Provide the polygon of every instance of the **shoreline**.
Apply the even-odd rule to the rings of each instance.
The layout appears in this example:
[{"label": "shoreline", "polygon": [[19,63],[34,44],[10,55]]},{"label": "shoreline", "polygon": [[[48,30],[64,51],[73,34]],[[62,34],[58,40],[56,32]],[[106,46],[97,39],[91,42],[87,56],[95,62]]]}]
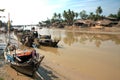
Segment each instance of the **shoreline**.
[{"label": "shoreline", "polygon": [[120,27],[115,28],[117,27],[107,27],[102,29],[98,29],[86,28],[74,28],[70,27],[72,28],[49,28],[51,29],[55,30],[53,29],[64,31],[71,32],[75,32],[86,33],[90,33],[93,34],[91,33],[96,34],[120,34]]}]

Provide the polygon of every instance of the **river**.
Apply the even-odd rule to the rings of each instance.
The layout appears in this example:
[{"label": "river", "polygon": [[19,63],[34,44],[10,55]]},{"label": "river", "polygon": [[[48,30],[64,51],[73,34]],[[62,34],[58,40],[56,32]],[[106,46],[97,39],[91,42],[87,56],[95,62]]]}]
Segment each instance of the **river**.
[{"label": "river", "polygon": [[[46,47],[40,47],[40,53],[44,54],[46,59],[48,59],[45,61],[49,63],[46,65],[48,65],[55,69],[57,72],[66,77],[66,79],[71,80],[120,80],[120,35],[118,34],[106,34],[86,33],[76,32],[61,30],[50,30],[51,35],[52,33],[52,38],[56,38],[61,39],[58,45],[58,48]],[[52,64],[49,64],[50,63]]]},{"label": "river", "polygon": [[[50,29],[50,34],[52,35],[52,39],[60,39],[60,41],[57,48],[41,46],[39,49],[37,49],[41,54],[45,55],[45,59],[43,61],[43,65],[49,66],[50,68],[60,75],[64,77],[65,80],[120,80],[120,34],[109,34],[89,33],[85,33],[70,31],[60,30],[56,30]],[[53,79],[51,78],[51,80],[58,80],[60,80],[55,78]],[[55,77],[56,76],[52,76],[50,77]],[[50,74],[49,71],[48,73]]]}]

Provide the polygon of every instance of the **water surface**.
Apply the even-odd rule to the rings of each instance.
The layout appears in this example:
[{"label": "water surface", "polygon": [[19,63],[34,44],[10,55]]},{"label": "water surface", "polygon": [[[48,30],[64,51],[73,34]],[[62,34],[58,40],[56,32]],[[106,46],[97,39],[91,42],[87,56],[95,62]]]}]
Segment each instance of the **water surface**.
[{"label": "water surface", "polygon": [[[68,76],[76,80],[80,80],[78,79],[85,80],[120,80],[120,35],[118,34],[92,34],[76,32],[63,31],[57,30],[51,30],[52,37],[53,39],[56,38],[61,39],[61,40],[58,45],[58,48],[45,47],[41,47],[41,49],[45,52],[44,54],[46,57],[47,58],[63,67],[64,67],[65,70],[69,70],[68,74],[73,74],[72,76]],[[62,75],[68,75],[66,74],[68,73],[64,74]]]},{"label": "water surface", "polygon": [[[41,50],[40,54],[41,53],[45,55],[45,59],[42,61],[48,60],[54,64],[58,66],[57,68],[56,66],[53,68],[56,68],[56,72],[60,73],[66,77],[69,79],[67,80],[120,80],[120,34],[92,34],[76,32],[72,32],[63,30],[50,30],[50,34],[52,35],[52,39],[60,39],[60,41],[58,45],[58,48],[49,47],[45,47],[41,46],[39,50]],[[2,66],[3,62],[2,64],[3,57],[1,61],[0,59],[0,66]],[[0,36],[0,39],[4,37],[5,37],[2,33]],[[13,39],[12,42],[17,43]],[[1,51],[0,54],[2,53]]]}]

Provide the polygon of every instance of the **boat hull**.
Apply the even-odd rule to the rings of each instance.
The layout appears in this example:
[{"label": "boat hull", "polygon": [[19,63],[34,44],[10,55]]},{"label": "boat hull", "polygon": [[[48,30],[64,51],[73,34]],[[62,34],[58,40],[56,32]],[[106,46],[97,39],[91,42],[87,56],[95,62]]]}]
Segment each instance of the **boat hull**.
[{"label": "boat hull", "polygon": [[[42,54],[41,57],[37,52],[37,55],[39,55],[38,57],[34,59],[35,58],[31,58],[28,60],[23,62],[18,60],[20,59],[20,60],[24,58],[19,59],[21,58],[14,55],[16,54],[10,55],[9,51],[7,52],[8,51],[4,51],[4,54],[5,60],[9,63],[11,64],[9,65],[17,71],[24,74],[29,76],[33,76],[35,72],[36,71],[37,71],[39,67],[42,60],[43,60],[44,56]],[[26,58],[26,57],[25,56],[25,58]],[[18,59],[17,60],[17,58],[18,58]]]},{"label": "boat hull", "polygon": [[39,41],[40,45],[53,47],[57,47],[57,45],[59,41],[55,41],[55,42],[50,39],[40,39]]},{"label": "boat hull", "polygon": [[33,76],[35,71],[37,70],[37,66],[36,68],[35,65],[29,63],[25,63],[21,64],[13,62],[12,64],[11,62],[11,67],[15,69],[17,71],[24,74],[29,76]]}]

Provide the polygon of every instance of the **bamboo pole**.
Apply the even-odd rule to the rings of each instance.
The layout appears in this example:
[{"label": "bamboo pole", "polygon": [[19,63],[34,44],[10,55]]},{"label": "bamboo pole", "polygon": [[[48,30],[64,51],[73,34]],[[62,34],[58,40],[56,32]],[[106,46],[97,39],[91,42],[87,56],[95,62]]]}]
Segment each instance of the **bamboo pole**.
[{"label": "bamboo pole", "polygon": [[10,42],[10,13],[8,13],[8,39],[9,37],[8,42],[9,44]]}]

